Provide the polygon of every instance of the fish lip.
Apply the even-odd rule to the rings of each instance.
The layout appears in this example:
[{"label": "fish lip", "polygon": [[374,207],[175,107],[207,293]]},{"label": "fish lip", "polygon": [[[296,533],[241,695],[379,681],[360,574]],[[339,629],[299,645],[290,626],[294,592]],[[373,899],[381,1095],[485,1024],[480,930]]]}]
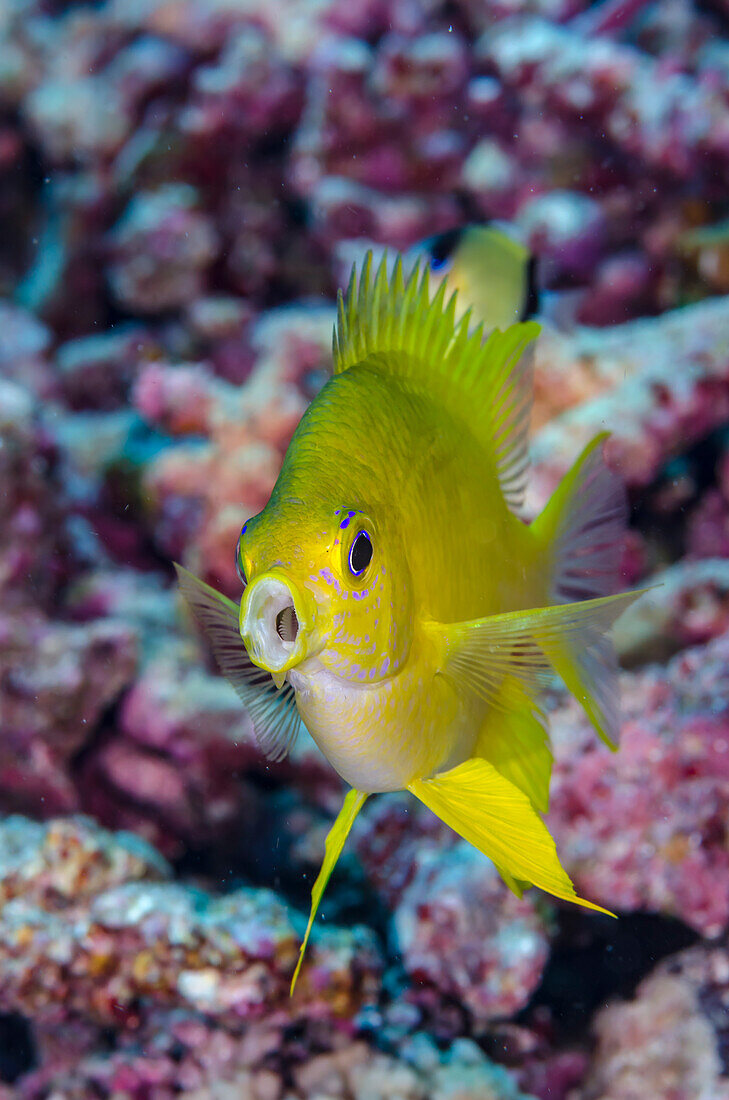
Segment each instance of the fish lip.
[{"label": "fish lip", "polygon": [[[302,594],[283,572],[275,569],[262,574],[251,581],[245,591],[240,607],[239,630],[250,660],[259,667],[273,676],[276,683],[283,682],[287,670],[300,663],[306,655],[311,627],[311,619]],[[294,640],[283,637],[278,628],[279,616],[291,610],[295,613],[296,634]]]}]

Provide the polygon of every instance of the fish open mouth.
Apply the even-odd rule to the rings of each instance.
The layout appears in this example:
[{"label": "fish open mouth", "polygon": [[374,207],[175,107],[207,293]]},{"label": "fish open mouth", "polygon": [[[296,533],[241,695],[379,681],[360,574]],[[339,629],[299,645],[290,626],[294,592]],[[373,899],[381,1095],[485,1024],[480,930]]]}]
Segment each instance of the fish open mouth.
[{"label": "fish open mouth", "polygon": [[290,667],[302,645],[299,615],[297,613],[293,591],[283,579],[267,574],[255,580],[246,591],[242,608],[241,633],[250,657],[256,663],[270,672],[277,672]]},{"label": "fish open mouth", "polygon": [[276,631],[281,640],[285,643],[295,643],[298,631],[298,619],[292,602],[290,605],[281,609],[276,616]]}]

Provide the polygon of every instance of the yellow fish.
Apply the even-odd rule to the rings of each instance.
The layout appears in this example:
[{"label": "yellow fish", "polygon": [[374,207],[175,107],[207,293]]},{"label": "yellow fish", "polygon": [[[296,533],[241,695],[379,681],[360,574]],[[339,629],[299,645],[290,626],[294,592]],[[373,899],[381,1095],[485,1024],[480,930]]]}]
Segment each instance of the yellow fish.
[{"label": "yellow fish", "polygon": [[426,239],[406,254],[406,261],[426,257],[430,268],[432,285],[437,285],[442,279],[447,283],[446,293],[458,291],[457,320],[468,308],[486,330],[496,327],[504,329],[517,321],[523,321],[536,316],[552,328],[566,334],[573,333],[578,325],[580,307],[586,296],[585,288],[550,290],[538,287],[538,261],[512,227],[495,222],[488,224],[469,224]]},{"label": "yellow fish", "polygon": [[468,307],[486,330],[497,327],[504,329],[514,323],[530,318],[540,306],[536,283],[536,261],[528,248],[512,232],[495,224],[470,224],[459,228],[450,230],[425,240],[416,250],[416,254],[425,252],[428,258],[433,284],[446,279],[448,293],[458,292],[457,319]]},{"label": "yellow fish", "polygon": [[555,671],[579,700],[603,741],[614,746],[618,727],[615,655],[606,633],[634,594],[610,595],[617,583],[617,544],[624,526],[623,486],[601,461],[601,435],[586,448],[538,518],[528,526],[518,516],[525,488],[532,381],[530,347],[539,325],[527,321],[485,335],[446,293],[445,281],[432,294],[427,267],[417,266],[405,281],[400,260],[389,278],[385,259],[374,274],[369,256],[339,305],[333,345],[334,373],[310,406],[295,432],[268,505],[242,528],[236,560],[245,589],[239,606],[178,567],[182,590],[211,639],[219,664],[248,708],[262,750],[274,760],[285,756],[302,724],[351,789],[327,839],[324,863],[312,891],[311,914],[293,982],[294,987],[319,901],[357,813],[370,793],[407,789],[493,861],[507,885],[520,896],[527,884],[594,909],[601,908],[577,897],[541,817],[547,808],[552,758],[540,691]]}]

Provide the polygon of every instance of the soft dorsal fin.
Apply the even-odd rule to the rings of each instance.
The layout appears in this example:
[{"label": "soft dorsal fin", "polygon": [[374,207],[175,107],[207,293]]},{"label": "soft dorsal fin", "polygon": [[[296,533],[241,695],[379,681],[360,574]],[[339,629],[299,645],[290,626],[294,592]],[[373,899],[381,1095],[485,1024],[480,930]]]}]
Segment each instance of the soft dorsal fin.
[{"label": "soft dorsal fin", "polygon": [[375,360],[378,367],[424,391],[466,425],[493,459],[506,502],[515,511],[521,506],[526,482],[528,436],[533,389],[532,358],[528,346],[540,331],[537,322],[516,323],[503,332],[496,328],[485,338],[482,323],[472,329],[472,313],[469,309],[457,322],[457,296],[454,292],[447,301],[444,281],[431,299],[428,268],[418,263],[405,282],[401,260],[398,256],[392,276],[388,276],[386,255],[373,275],[372,256],[369,252],[358,279],[354,268],[346,296],[338,295],[338,317],[333,340],[334,374],[339,374],[366,360]]}]

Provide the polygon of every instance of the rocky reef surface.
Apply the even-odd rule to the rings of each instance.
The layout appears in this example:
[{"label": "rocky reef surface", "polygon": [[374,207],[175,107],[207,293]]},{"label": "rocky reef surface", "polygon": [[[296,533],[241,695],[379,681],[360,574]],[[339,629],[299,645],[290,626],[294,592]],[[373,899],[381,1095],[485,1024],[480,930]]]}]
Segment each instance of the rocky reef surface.
[{"label": "rocky reef surface", "polygon": [[[99,0],[6,0],[0,6],[0,1100],[233,1100],[718,1100],[729,1095],[729,304],[729,12],[719,0],[450,0]],[[615,633],[624,672],[621,751],[613,756],[595,742],[577,705],[555,687],[549,699],[556,763],[549,823],[578,889],[619,914],[618,922],[505,890],[493,868],[409,798],[383,795],[367,804],[327,894],[295,998],[287,992],[328,825],[342,798],[342,782],[306,738],[282,764],[264,761],[234,693],[217,675],[173,588],[173,558],[235,595],[233,547],[242,523],[266,503],[293,428],[328,373],[335,290],[367,247],[409,249],[426,235],[488,217],[512,222],[536,253],[545,324],[538,348],[529,511],[535,515],[587,438],[609,427],[608,460],[628,486],[633,511],[621,562],[626,585],[659,583],[627,612]]]}]

